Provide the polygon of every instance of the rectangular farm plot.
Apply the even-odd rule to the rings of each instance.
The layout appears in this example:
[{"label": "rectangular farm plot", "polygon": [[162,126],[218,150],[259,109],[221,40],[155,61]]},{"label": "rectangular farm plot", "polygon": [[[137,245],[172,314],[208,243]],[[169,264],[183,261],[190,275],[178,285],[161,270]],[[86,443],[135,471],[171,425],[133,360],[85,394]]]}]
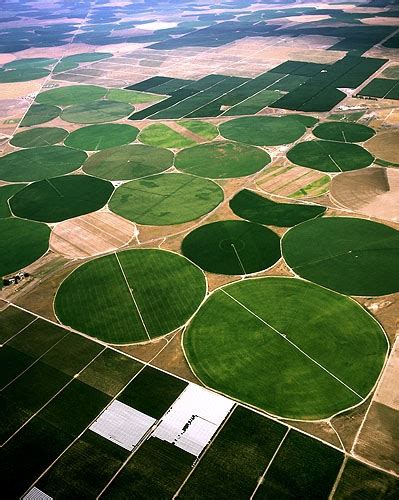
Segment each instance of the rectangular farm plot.
[{"label": "rectangular farm plot", "polygon": [[264,478],[255,494],[255,499],[270,498],[292,498],[294,493],[294,498],[328,498],[333,487],[344,458],[343,453],[310,437],[291,430],[288,434],[268,468]]},{"label": "rectangular farm plot", "polygon": [[94,498],[98,495],[121,466],[130,453],[123,448],[90,431],[86,431],[55,463],[38,482],[38,487],[53,497],[59,499],[82,498]]},{"label": "rectangular farm plot", "polygon": [[374,97],[392,99],[399,99],[399,80],[395,79],[376,78],[366,85],[358,94],[359,96]]},{"label": "rectangular farm plot", "polygon": [[27,494],[23,496],[23,500],[52,500],[52,497],[51,497],[36,487],[33,487]]},{"label": "rectangular farm plot", "polygon": [[17,335],[21,330],[25,328],[32,322],[36,320],[36,317],[26,312],[12,306],[8,306],[4,311],[0,312],[0,343],[4,343],[6,342],[15,335]]},{"label": "rectangular farm plot", "polygon": [[111,404],[98,418],[89,428],[92,431],[122,447],[131,452],[157,420],[117,400],[114,400]]},{"label": "rectangular farm plot", "polygon": [[153,436],[166,441],[198,457],[209,442],[222,423],[228,415],[234,405],[233,401],[193,384],[189,384],[188,386],[164,416],[153,434]]},{"label": "rectangular farm plot", "polygon": [[101,498],[130,498],[147,500],[148,499],[163,499],[172,498],[190,471],[194,460],[192,455],[167,442],[151,437],[141,445],[137,451],[126,465],[110,485]]},{"label": "rectangular farm plot", "polygon": [[250,498],[256,486],[259,479],[287,431],[285,426],[242,407],[237,407],[202,458],[179,494],[179,498],[186,499],[200,498],[205,490],[210,498],[226,499],[237,498]]},{"label": "rectangular farm plot", "polygon": [[167,374],[148,366],[139,373],[129,384],[118,397],[118,400],[139,411],[156,419],[161,418],[171,405],[178,397],[187,385],[187,383],[175,377]]}]

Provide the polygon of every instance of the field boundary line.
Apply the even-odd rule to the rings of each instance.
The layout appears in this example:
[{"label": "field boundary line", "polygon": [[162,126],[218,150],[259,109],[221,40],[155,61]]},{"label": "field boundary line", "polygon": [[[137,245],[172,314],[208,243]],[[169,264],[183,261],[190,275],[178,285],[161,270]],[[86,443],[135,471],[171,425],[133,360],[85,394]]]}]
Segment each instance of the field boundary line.
[{"label": "field boundary line", "polygon": [[141,313],[133,293],[133,291],[129,284],[126,276],[118,256],[116,252],[114,252],[117,261],[123,276],[132,299],[139,316],[142,324],[149,340],[151,340],[148,330]]},{"label": "field boundary line", "polygon": [[340,482],[348,461],[349,456],[345,455],[339,471],[336,477],[334,484],[330,493],[328,497],[328,500],[332,500],[334,498],[335,494],[335,493]]},{"label": "field boundary line", "polygon": [[290,427],[289,429],[288,427],[284,435],[274,453],[266,467],[263,473],[258,480],[257,484],[250,498],[250,500],[252,500],[254,497],[257,491],[263,482],[267,473],[284,442],[290,431]]},{"label": "field boundary line", "polygon": [[40,318],[36,317],[33,320],[28,323],[28,324],[18,331],[13,335],[2,343],[0,344],[0,348],[4,346],[10,341],[20,334],[21,333],[36,321]]},{"label": "field boundary line", "polygon": [[243,304],[232,296],[227,292],[225,290],[221,289],[222,292],[229,297],[238,304],[263,323],[269,328],[276,332],[277,334],[291,345],[305,356],[311,361],[318,366],[336,380],[344,386],[354,394],[361,400],[365,399],[344,382],[313,358],[304,351],[292,341],[284,334],[280,332]]}]

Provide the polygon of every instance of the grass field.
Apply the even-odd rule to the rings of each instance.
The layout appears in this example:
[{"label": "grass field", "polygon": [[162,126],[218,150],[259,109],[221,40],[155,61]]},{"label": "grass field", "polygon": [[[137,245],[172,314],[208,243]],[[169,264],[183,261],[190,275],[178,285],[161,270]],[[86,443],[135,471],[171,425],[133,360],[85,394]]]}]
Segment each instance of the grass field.
[{"label": "grass field", "polygon": [[50,228],[44,224],[12,218],[0,219],[0,232],[1,236],[0,243],[0,252],[2,256],[0,263],[0,277],[20,270],[32,263],[40,257],[47,251],[49,246]]},{"label": "grass field", "polygon": [[74,105],[78,105],[95,101],[104,97],[107,93],[107,89],[103,87],[92,85],[72,85],[57,88],[42,92],[36,97],[36,102],[42,104],[56,105],[63,107]]},{"label": "grass field", "polygon": [[13,196],[10,201],[10,205],[14,214],[23,218],[44,222],[57,222],[95,211],[103,207],[107,202],[113,191],[113,187],[111,183],[100,179],[83,175],[68,175],[70,176],[55,177],[50,179],[46,179],[30,184]]},{"label": "grass field", "polygon": [[258,148],[248,145],[231,142],[217,142],[198,145],[185,149],[177,153],[175,163],[176,168],[185,173],[191,174],[214,179],[219,178],[226,178],[243,177],[254,173],[260,170],[271,161],[270,155],[264,151]]},{"label": "grass field", "polygon": [[206,489],[208,498],[228,499],[235,498],[250,498],[256,486],[257,482],[278,446],[286,431],[285,426],[265,418],[242,407],[237,407],[200,462],[178,496],[183,499],[198,499]]},{"label": "grass field", "polygon": [[154,146],[169,148],[183,148],[195,145],[196,142],[182,135],[166,125],[162,124],[153,124],[146,127],[140,132],[139,139],[142,143]]},{"label": "grass field", "polygon": [[115,121],[127,116],[128,114],[132,112],[133,108],[130,104],[117,101],[103,100],[99,100],[80,104],[76,104],[68,107],[61,112],[61,117],[64,121],[81,124],[90,124],[110,122]]},{"label": "grass field", "polygon": [[98,125],[92,125],[78,129],[71,133],[65,142],[66,145],[77,149],[88,151],[97,151],[127,144],[135,140],[139,131],[136,127],[123,124],[102,124]]},{"label": "grass field", "polygon": [[109,180],[129,180],[144,177],[150,175],[157,174],[171,167],[173,163],[174,156],[172,152],[166,149],[143,145],[135,144],[111,148],[93,155],[84,163],[83,170],[88,174]]},{"label": "grass field", "polygon": [[385,225],[363,219],[330,217],[308,221],[292,229],[283,236],[282,243],[283,256],[290,267],[298,274],[304,278],[345,294],[352,295],[384,295],[398,291],[399,287],[396,277],[399,272],[399,232]]},{"label": "grass field", "polygon": [[244,221],[226,220],[203,225],[189,233],[182,242],[182,253],[206,271],[218,274],[237,275],[244,275],[260,271],[269,268],[280,258],[280,240],[276,233],[260,225]]},{"label": "grass field", "polygon": [[249,221],[260,224],[271,225],[282,227],[288,227],[293,226],[307,220],[320,216],[326,211],[325,207],[314,205],[305,205],[297,204],[277,203],[260,195],[253,191],[246,189],[241,190],[230,200],[229,205],[233,212],[240,217]]},{"label": "grass field", "polygon": [[[165,251],[145,249],[122,252],[95,259],[79,267],[60,285],[55,302],[55,310],[61,322],[83,332],[107,342],[122,344],[148,340],[169,333],[185,323],[194,312],[204,297],[206,288],[205,279],[201,271],[187,260],[178,255]],[[175,292],[184,289],[184,294]]]},{"label": "grass field", "polygon": [[375,133],[373,129],[364,125],[348,122],[326,122],[319,125],[313,130],[313,134],[320,139],[332,141],[347,142],[354,143],[367,141],[369,139],[374,136]]},{"label": "grass field", "polygon": [[262,483],[256,493],[254,498],[258,499],[267,498],[328,498],[334,484],[344,458],[342,453],[307,436],[294,431],[290,431],[269,468]]},{"label": "grass field", "polygon": [[145,225],[160,225],[158,226],[177,224],[194,220],[208,213],[218,206],[223,200],[223,190],[213,181],[196,177],[191,175],[176,173],[161,174],[139,180],[132,181],[117,188],[109,203],[109,207],[113,212],[134,222]]},{"label": "grass field", "polygon": [[80,167],[87,157],[86,153],[70,148],[63,146],[53,146],[55,145],[36,148],[30,148],[10,153],[0,158],[0,179],[12,182],[19,182],[36,181],[47,178],[54,177],[72,172]]},{"label": "grass field", "polygon": [[306,127],[297,120],[288,116],[276,117],[258,116],[260,117],[248,117],[238,118],[221,124],[219,128],[221,135],[227,139],[249,144],[260,146],[272,146],[292,143],[300,138],[306,132]]},{"label": "grass field", "polygon": [[5,185],[0,187],[0,219],[7,218],[11,216],[10,208],[9,207],[8,200],[15,194],[23,188],[27,184],[11,184]]},{"label": "grass field", "polygon": [[177,123],[182,126],[188,130],[204,138],[205,139],[210,141],[217,137],[219,134],[218,130],[216,126],[210,123],[197,120],[182,120]]},{"label": "grass field", "polygon": [[287,158],[294,164],[325,172],[338,172],[354,170],[367,167],[372,163],[374,158],[370,153],[360,146],[356,144],[323,140],[311,140],[313,141],[302,142],[297,144],[287,152]]},{"label": "grass field", "polygon": [[56,127],[39,127],[33,129],[17,133],[10,141],[10,144],[17,147],[24,148],[42,147],[56,144],[63,141],[68,136],[68,132],[64,129]]},{"label": "grass field", "polygon": [[48,122],[58,117],[61,112],[61,108],[53,105],[43,104],[33,104],[29,109],[21,122],[20,127],[28,127]]},{"label": "grass field", "polygon": [[118,400],[135,409],[158,420],[159,420],[187,386],[186,382],[169,375],[151,367],[147,366],[134,378],[118,397]]},{"label": "grass field", "polygon": [[310,420],[324,418],[361,402],[373,386],[383,365],[388,344],[381,328],[360,306],[348,299],[318,286],[295,279],[274,277],[248,280],[223,287],[211,295],[193,319],[184,335],[183,344],[187,358],[194,372],[206,385],[245,402],[284,417]]}]

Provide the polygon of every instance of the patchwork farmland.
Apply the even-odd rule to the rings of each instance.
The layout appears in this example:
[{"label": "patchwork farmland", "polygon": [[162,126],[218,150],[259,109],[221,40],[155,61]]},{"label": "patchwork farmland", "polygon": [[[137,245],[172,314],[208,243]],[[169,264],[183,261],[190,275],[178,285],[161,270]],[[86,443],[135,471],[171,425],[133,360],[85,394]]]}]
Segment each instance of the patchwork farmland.
[{"label": "patchwork farmland", "polygon": [[355,3],[284,1],[118,1],[43,2],[4,0],[0,17],[0,409],[0,474],[4,498],[42,500],[78,498],[209,499],[313,498],[331,500],[358,498],[397,499],[399,488],[398,338],[399,258],[398,8],[393,0],[361,0]]}]

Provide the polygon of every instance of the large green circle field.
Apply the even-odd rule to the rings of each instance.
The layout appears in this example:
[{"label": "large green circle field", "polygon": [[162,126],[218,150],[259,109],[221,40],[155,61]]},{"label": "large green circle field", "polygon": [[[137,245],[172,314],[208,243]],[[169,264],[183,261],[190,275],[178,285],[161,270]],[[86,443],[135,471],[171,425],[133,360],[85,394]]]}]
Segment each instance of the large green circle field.
[{"label": "large green circle field", "polygon": [[354,123],[337,121],[337,122],[331,121],[333,122],[326,122],[319,125],[313,130],[313,134],[318,138],[326,140],[345,142],[363,142],[373,137],[375,133],[373,129],[364,125]]},{"label": "large green circle field", "polygon": [[79,104],[88,103],[102,98],[107,94],[107,89],[103,87],[92,85],[72,85],[52,89],[41,93],[36,98],[36,102],[42,104],[47,104],[60,106],[64,107]]},{"label": "large green circle field", "polygon": [[133,111],[133,107],[128,104],[120,102],[107,100],[100,100],[96,101],[73,105],[63,110],[60,117],[65,121],[73,123],[84,124],[90,124],[110,122],[115,121],[127,116]]},{"label": "large green circle field", "polygon": [[127,219],[140,224],[157,226],[178,224],[194,220],[208,213],[218,206],[224,198],[223,191],[214,181],[185,174],[172,173],[168,174],[161,174],[129,182],[117,188],[109,204],[110,209],[115,213]]},{"label": "large green circle field", "polygon": [[61,221],[99,210],[106,204],[113,191],[113,187],[110,182],[84,175],[71,175],[46,179],[30,184],[13,196],[10,201],[10,205],[14,214],[20,217],[33,220],[52,223]]},{"label": "large green circle field", "polygon": [[172,152],[167,149],[137,144],[133,144],[107,149],[90,156],[83,166],[84,171],[91,175],[113,181],[122,180],[130,180],[160,173],[172,166],[174,156]]},{"label": "large green circle field", "polygon": [[21,122],[20,127],[28,127],[48,122],[58,117],[61,112],[61,108],[53,105],[41,104],[33,104],[28,110],[26,114]]},{"label": "large green circle field", "polygon": [[0,219],[0,253],[1,257],[0,262],[0,277],[20,270],[32,263],[44,254],[48,249],[49,245],[50,229],[47,225],[35,222],[14,218]]},{"label": "large green circle field", "polygon": [[261,271],[270,267],[280,258],[280,239],[274,232],[263,226],[246,221],[229,220],[215,222],[201,226],[188,234],[182,242],[182,253],[206,271],[219,274],[236,275],[243,275]]},{"label": "large green circle field", "polygon": [[289,230],[282,239],[282,247],[283,255],[288,265],[301,277],[342,293],[350,295],[363,296],[376,296],[388,294],[399,291],[399,231],[385,225],[363,219],[344,217],[327,217],[305,222]]},{"label": "large green circle field", "polygon": [[287,158],[294,164],[325,172],[338,172],[354,170],[367,167],[372,163],[374,158],[370,153],[360,146],[356,144],[336,142],[337,141],[313,140],[311,141],[301,142],[288,151]]},{"label": "large green circle field", "polygon": [[97,151],[127,144],[135,140],[139,131],[136,127],[124,124],[101,124],[97,125],[92,125],[75,130],[69,136],[65,142],[66,145],[74,148],[89,151]]},{"label": "large green circle field", "polygon": [[206,282],[202,271],[182,256],[158,249],[134,249],[112,254],[89,261],[78,268],[64,280],[57,293],[55,301],[55,312],[62,323],[106,342],[120,344],[148,341],[173,331],[186,323],[199,306],[206,293]]},{"label": "large green circle field", "polygon": [[230,178],[247,176],[260,170],[271,161],[270,156],[264,151],[255,147],[232,142],[216,142],[214,143],[202,144],[185,149],[179,152],[176,156],[175,164],[176,168],[183,172],[209,178]]},{"label": "large green circle field", "polygon": [[260,146],[274,146],[278,145],[289,144],[299,139],[306,131],[306,126],[296,119],[286,116],[279,117],[259,116],[254,117],[245,117],[239,118],[222,123],[219,127],[221,135],[227,139],[249,144]]},{"label": "large green circle field", "polygon": [[383,366],[388,344],[381,327],[360,305],[348,298],[319,286],[295,278],[267,277],[244,280],[221,288],[212,293],[194,317],[184,335],[183,344],[186,356],[195,374],[205,385],[246,403],[282,417],[295,419],[314,420],[326,418],[362,402],[372,389]]},{"label": "large green circle field", "polygon": [[56,144],[63,141],[68,135],[68,131],[62,128],[54,127],[38,127],[17,133],[10,141],[13,146],[23,148],[30,148],[47,146]]},{"label": "large green circle field", "polygon": [[72,172],[80,167],[87,157],[87,153],[63,146],[47,146],[36,148],[29,148],[11,153],[0,158],[0,179],[12,182],[21,182],[34,181],[57,176]]}]

